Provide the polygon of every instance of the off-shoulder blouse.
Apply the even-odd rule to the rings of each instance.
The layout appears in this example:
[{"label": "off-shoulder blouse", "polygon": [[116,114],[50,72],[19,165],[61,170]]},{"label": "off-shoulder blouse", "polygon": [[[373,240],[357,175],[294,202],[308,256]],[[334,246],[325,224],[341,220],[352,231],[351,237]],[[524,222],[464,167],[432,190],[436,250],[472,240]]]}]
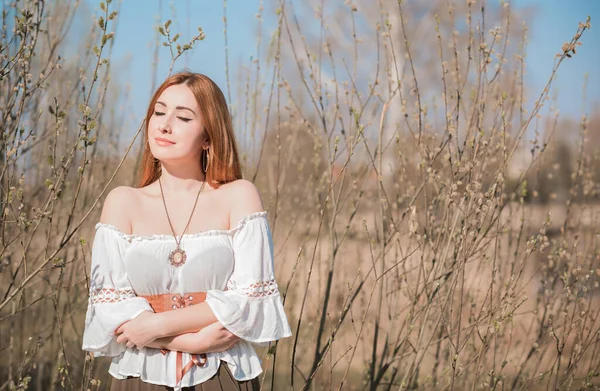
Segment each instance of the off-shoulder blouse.
[{"label": "off-shoulder blouse", "polygon": [[[178,388],[192,386],[210,379],[217,371],[221,362],[226,362],[235,379],[242,381],[254,378],[262,372],[261,362],[250,343],[264,343],[290,336],[291,332],[283,307],[274,273],[272,236],[264,211],[246,216],[235,228],[228,230],[212,230],[183,236],[180,247],[188,253],[186,263],[178,267],[171,266],[168,254],[177,247],[173,236],[167,235],[144,236],[125,234],[110,225],[98,223],[92,248],[92,262],[90,280],[90,294],[83,338],[83,349],[92,352],[97,356],[113,356],[109,371],[116,379],[124,379],[129,376],[140,377],[144,382]],[[182,295],[197,291],[207,292],[206,301],[221,324],[242,339],[227,351],[207,354],[207,365],[195,367],[184,375],[180,384],[176,384],[176,352],[169,352],[165,355],[153,348],[129,348],[116,342],[114,331],[123,322],[133,319],[144,311],[153,311],[144,296],[170,293]],[[189,362],[192,356],[183,352],[183,363]]]}]

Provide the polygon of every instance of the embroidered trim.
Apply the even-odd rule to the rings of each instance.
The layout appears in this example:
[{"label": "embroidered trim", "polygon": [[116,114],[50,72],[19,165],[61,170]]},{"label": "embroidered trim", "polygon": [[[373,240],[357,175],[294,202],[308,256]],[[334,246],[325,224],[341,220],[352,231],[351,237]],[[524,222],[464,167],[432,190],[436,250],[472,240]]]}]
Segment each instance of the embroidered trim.
[{"label": "embroidered trim", "polygon": [[245,285],[240,286],[236,286],[235,282],[231,280],[228,281],[227,286],[228,290],[232,290],[242,295],[253,298],[272,296],[273,295],[279,294],[278,286],[276,282],[275,278],[267,281],[261,281]]},{"label": "embroidered trim", "polygon": [[[185,234],[182,238],[186,240],[207,236],[219,236],[223,235],[228,236],[233,236],[244,228],[249,221],[261,218],[266,218],[267,214],[266,210],[261,212],[256,212],[248,215],[241,220],[234,228],[227,230],[222,230],[214,229],[195,233]],[[165,240],[170,241],[174,240],[172,235],[154,234],[156,235],[147,235],[127,234],[122,232],[113,225],[98,222],[95,227],[96,229],[103,228],[112,231],[122,238],[131,243],[133,240],[140,241]]]},{"label": "embroidered trim", "polygon": [[136,297],[135,292],[130,288],[115,289],[113,288],[104,288],[91,292],[90,295],[89,302],[92,304],[107,303],[116,303],[128,299]]}]

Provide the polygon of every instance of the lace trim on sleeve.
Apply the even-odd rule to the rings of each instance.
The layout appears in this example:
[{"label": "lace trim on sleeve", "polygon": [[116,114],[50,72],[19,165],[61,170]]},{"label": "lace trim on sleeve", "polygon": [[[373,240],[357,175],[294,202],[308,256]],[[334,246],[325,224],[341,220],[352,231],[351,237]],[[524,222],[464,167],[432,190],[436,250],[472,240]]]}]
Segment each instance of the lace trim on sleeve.
[{"label": "lace trim on sleeve", "polygon": [[231,280],[228,281],[227,286],[228,290],[234,291],[242,295],[253,298],[272,296],[273,295],[279,294],[278,286],[276,282],[275,278],[267,281],[261,281],[249,284],[237,286],[235,282]]},{"label": "lace trim on sleeve", "polygon": [[128,299],[136,297],[136,295],[133,289],[129,288],[116,289],[112,288],[103,288],[91,292],[90,295],[89,301],[91,304],[108,303],[116,303]]}]

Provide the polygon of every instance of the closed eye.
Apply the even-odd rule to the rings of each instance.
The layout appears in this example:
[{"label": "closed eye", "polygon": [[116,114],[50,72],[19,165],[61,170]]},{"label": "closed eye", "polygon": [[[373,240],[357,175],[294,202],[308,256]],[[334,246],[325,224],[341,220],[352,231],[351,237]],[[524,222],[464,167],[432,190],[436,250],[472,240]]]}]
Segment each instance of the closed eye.
[{"label": "closed eye", "polygon": [[178,116],[177,118],[185,122],[188,122],[192,120],[191,118],[180,117]]},{"label": "closed eye", "polygon": [[153,113],[157,116],[162,116],[166,114],[164,112],[160,112],[156,111]]}]

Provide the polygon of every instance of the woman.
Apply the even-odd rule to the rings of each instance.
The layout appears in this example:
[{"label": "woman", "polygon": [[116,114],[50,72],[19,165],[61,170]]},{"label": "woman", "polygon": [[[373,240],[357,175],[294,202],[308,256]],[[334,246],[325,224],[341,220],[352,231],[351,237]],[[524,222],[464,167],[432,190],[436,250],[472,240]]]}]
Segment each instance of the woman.
[{"label": "woman", "polygon": [[105,201],[93,244],[89,302],[82,348],[100,356],[114,356],[109,371],[114,378],[111,390],[214,389],[259,390],[257,375],[262,372],[261,363],[250,343],[268,343],[291,335],[274,276],[272,239],[259,193],[253,184],[241,179],[240,165],[230,117],[224,96],[216,84],[204,75],[185,72],[170,76],[154,94],[146,115],[146,139],[140,188],[118,187],[109,193]]}]

